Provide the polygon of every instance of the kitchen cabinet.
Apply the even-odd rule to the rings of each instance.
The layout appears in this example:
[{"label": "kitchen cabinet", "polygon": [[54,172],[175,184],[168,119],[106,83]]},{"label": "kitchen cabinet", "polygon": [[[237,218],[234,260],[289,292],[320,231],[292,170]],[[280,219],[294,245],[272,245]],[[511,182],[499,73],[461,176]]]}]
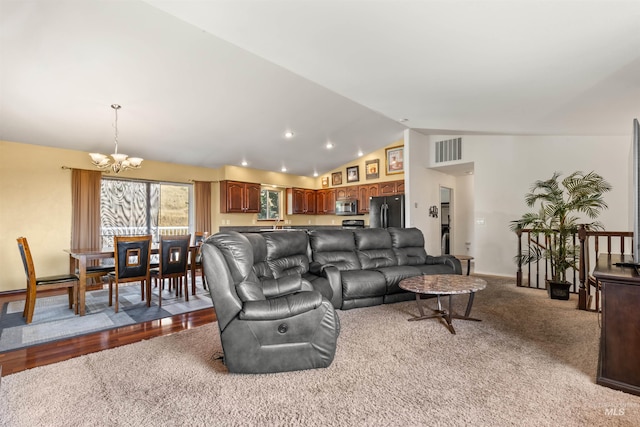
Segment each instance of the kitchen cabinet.
[{"label": "kitchen cabinet", "polygon": [[257,183],[251,183],[225,180],[220,182],[220,213],[258,213],[260,210],[260,199],[261,185]]},{"label": "kitchen cabinet", "polygon": [[357,199],[358,197],[358,186],[348,186],[344,187],[340,187],[336,188],[336,198],[339,199]]},{"label": "kitchen cabinet", "polygon": [[362,185],[358,186],[358,214],[365,214],[369,213],[369,198],[378,196],[379,190],[379,184],[370,184],[366,185]]},{"label": "kitchen cabinet", "polygon": [[405,187],[404,180],[400,180],[396,181],[392,181],[379,183],[379,188],[378,195],[383,196],[401,194],[405,193]]},{"label": "kitchen cabinet", "polygon": [[316,215],[316,190],[297,188],[287,188],[287,215],[298,214],[303,214]]},{"label": "kitchen cabinet", "polygon": [[316,191],[316,213],[320,215],[331,215],[335,214],[336,196],[336,189],[323,189]]}]

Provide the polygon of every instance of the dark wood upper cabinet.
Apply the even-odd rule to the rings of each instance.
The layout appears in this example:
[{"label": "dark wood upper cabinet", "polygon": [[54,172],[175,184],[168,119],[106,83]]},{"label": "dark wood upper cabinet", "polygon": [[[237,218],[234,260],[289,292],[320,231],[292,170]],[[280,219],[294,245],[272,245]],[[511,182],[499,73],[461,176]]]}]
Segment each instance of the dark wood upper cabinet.
[{"label": "dark wood upper cabinet", "polygon": [[358,186],[347,186],[343,187],[340,187],[336,188],[336,198],[339,199],[357,199],[358,197]]},{"label": "dark wood upper cabinet", "polygon": [[287,215],[298,214],[307,214],[316,215],[316,190],[297,188],[287,188]]},{"label": "dark wood upper cabinet", "polygon": [[378,184],[379,188],[378,195],[381,196],[400,194],[403,194],[405,190],[404,180],[400,180],[396,181],[383,182]]},{"label": "dark wood upper cabinet", "polygon": [[220,181],[220,213],[258,213],[260,210],[260,194],[261,188],[260,184],[234,181]]},{"label": "dark wood upper cabinet", "polygon": [[369,198],[378,196],[379,190],[379,186],[377,183],[375,184],[362,185],[358,186],[358,213],[363,214],[369,213]]},{"label": "dark wood upper cabinet", "polygon": [[335,214],[336,190],[334,189],[323,189],[321,190],[317,190],[316,195],[316,214],[324,215],[331,214]]}]

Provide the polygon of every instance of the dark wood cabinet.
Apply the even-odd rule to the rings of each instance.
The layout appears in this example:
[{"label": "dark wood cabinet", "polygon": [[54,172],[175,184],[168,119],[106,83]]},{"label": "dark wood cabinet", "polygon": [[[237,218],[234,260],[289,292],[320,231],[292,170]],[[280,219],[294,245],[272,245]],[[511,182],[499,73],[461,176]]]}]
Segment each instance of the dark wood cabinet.
[{"label": "dark wood cabinet", "polygon": [[379,186],[378,195],[382,196],[400,194],[404,194],[405,190],[404,180],[400,180],[396,181],[382,182],[377,185]]},{"label": "dark wood cabinet", "polygon": [[316,213],[320,215],[330,215],[335,214],[336,196],[336,189],[323,189],[321,190],[317,190],[316,195]]},{"label": "dark wood cabinet", "polygon": [[287,215],[298,214],[307,214],[316,215],[316,190],[297,188],[287,188]]},{"label": "dark wood cabinet", "polygon": [[601,282],[602,302],[602,313],[601,336],[598,369],[596,380],[598,384],[633,394],[640,395],[640,362],[637,357],[640,353],[640,278],[634,268],[615,266],[616,262],[623,261],[630,262],[632,258],[619,255],[604,255],[599,256],[593,276]]},{"label": "dark wood cabinet", "polygon": [[369,213],[369,198],[378,196],[379,190],[379,184],[371,184],[367,185],[362,185],[358,186],[358,214],[365,214]]},{"label": "dark wood cabinet", "polygon": [[358,197],[358,186],[348,186],[344,187],[340,187],[336,188],[336,198],[339,199],[357,199]]},{"label": "dark wood cabinet", "polygon": [[258,213],[260,210],[260,196],[261,188],[260,184],[225,180],[220,182],[220,213]]}]

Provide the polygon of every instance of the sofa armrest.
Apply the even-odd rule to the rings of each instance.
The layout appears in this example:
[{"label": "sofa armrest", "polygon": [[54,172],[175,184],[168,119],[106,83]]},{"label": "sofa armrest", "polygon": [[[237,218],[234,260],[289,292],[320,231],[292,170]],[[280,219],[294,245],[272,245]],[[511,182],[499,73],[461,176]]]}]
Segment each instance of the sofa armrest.
[{"label": "sofa armrest", "polygon": [[460,261],[456,258],[450,255],[433,256],[427,255],[427,258],[425,264],[430,265],[442,264],[452,266],[450,267],[454,269],[453,274],[462,274],[462,269]]},{"label": "sofa armrest", "polygon": [[308,291],[260,301],[249,301],[244,303],[242,310],[239,314],[240,320],[275,320],[288,318],[303,313],[316,309],[322,304],[323,298],[319,292],[315,291]]},{"label": "sofa armrest", "polygon": [[331,264],[321,264],[317,262],[312,262],[310,265],[310,272],[316,275],[327,279],[331,288],[333,295],[331,302],[334,307],[339,308],[342,306],[342,284],[341,271],[335,266]]},{"label": "sofa armrest", "polygon": [[263,292],[266,298],[270,298],[282,296],[305,290],[309,290],[309,288],[302,283],[307,281],[303,279],[300,274],[293,274],[292,275],[284,276],[277,279],[263,279],[262,284]]}]

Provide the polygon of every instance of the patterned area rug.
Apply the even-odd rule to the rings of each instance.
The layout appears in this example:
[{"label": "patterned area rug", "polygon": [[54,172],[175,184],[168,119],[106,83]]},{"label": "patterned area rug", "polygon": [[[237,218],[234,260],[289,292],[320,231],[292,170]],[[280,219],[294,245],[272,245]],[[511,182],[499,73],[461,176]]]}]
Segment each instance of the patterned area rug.
[{"label": "patterned area rug", "polygon": [[158,288],[151,289],[153,294],[151,307],[147,307],[145,302],[141,300],[140,284],[136,283],[119,287],[119,312],[115,314],[113,306],[108,307],[108,288],[87,292],[86,297],[86,315],[81,317],[68,308],[68,299],[67,294],[37,299],[32,323],[27,325],[22,315],[25,300],[5,303],[0,313],[0,353],[39,344],[152,320],[212,307],[212,302],[208,291],[203,289],[200,276],[196,282],[196,295],[189,295],[189,302],[185,301],[184,297],[176,297],[174,291],[162,290],[162,309],[158,305]]}]

